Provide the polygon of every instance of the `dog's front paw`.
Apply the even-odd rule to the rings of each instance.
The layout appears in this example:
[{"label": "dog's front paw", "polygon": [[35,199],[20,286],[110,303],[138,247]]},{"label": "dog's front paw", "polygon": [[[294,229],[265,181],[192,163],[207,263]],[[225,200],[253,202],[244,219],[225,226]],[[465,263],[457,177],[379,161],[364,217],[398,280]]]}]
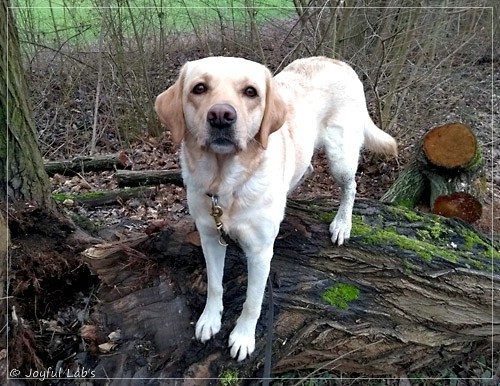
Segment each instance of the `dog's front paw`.
[{"label": "dog's front paw", "polygon": [[246,359],[255,349],[255,335],[254,331],[248,331],[244,328],[239,328],[238,323],[231,333],[229,338],[229,342],[230,352],[231,356],[239,361]]},{"label": "dog's front paw", "polygon": [[212,311],[205,308],[196,325],[195,334],[197,339],[204,343],[220,331],[221,325],[221,311]]},{"label": "dog's front paw", "polygon": [[331,239],[334,244],[338,244],[339,246],[349,239],[351,231],[352,226],[351,221],[347,221],[339,219],[336,217],[330,225],[330,229]]}]

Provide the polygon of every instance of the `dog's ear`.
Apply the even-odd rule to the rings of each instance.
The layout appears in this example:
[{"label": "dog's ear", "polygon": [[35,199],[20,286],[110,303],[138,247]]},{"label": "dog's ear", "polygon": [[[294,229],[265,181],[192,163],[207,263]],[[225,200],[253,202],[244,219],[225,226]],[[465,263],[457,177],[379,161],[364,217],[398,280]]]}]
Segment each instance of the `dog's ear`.
[{"label": "dog's ear", "polygon": [[274,81],[269,71],[267,71],[266,78],[266,100],[264,113],[259,132],[257,134],[255,138],[265,150],[267,147],[269,135],[282,127],[285,122],[287,110],[285,102],[283,100],[276,90],[274,85]]},{"label": "dog's ear", "polygon": [[164,92],[157,96],[155,103],[155,110],[160,120],[171,133],[173,142],[177,144],[181,142],[184,136],[186,129],[183,107],[183,89],[186,69],[186,65],[184,65],[176,82]]}]

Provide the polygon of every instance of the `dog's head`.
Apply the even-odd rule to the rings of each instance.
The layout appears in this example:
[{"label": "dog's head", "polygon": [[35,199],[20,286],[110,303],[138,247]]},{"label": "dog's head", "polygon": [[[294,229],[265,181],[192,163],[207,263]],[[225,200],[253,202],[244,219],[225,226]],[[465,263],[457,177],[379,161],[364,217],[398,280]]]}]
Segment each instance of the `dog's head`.
[{"label": "dog's head", "polygon": [[235,153],[246,149],[250,141],[258,141],[265,150],[267,146],[268,136],[284,124],[286,115],[286,104],[274,89],[272,76],[267,68],[260,64],[240,58],[220,57],[210,57],[186,63],[182,68],[179,77],[175,83],[156,98],[155,109],[161,121],[172,134],[173,142],[180,143],[188,132],[195,139],[199,146],[214,153],[225,154]]}]

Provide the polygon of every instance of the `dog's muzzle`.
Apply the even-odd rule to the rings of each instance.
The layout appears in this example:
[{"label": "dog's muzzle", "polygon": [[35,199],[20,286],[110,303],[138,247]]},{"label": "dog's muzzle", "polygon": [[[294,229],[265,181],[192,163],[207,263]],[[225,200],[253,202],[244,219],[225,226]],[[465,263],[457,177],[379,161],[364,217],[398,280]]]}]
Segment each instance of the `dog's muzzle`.
[{"label": "dog's muzzle", "polygon": [[210,150],[216,153],[225,154],[236,152],[238,149],[234,136],[234,126],[237,120],[237,113],[233,106],[226,104],[216,104],[211,107],[207,113],[207,124],[209,131],[209,137],[207,145]]}]

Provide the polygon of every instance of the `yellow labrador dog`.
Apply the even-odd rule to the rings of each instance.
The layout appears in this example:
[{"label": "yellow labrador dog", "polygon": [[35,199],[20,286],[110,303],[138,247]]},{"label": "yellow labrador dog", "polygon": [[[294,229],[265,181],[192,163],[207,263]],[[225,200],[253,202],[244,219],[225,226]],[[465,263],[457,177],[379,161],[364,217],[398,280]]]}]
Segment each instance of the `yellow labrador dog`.
[{"label": "yellow labrador dog", "polygon": [[355,175],[362,146],[377,152],[396,156],[398,146],[393,138],[375,126],[368,114],[362,85],[353,69],[345,63],[323,57],[313,57],[294,61],[273,78],[267,68],[260,64],[240,58],[224,57],[210,57],[185,63],[175,84],[157,97],[155,107],[160,120],[172,134],[173,141],[182,144],[180,159],[190,213],[194,217],[200,236],[207,267],[208,286],[206,306],[196,325],[196,337],[204,343],[221,329],[223,287],[222,282],[226,246],[222,234],[237,241],[246,255],[248,263],[248,277],[247,294],[243,309],[228,339],[232,358],[244,359],[254,351],[256,323],[259,317],[275,241],[283,218],[287,195],[311,169],[311,159],[316,148],[323,148],[328,158],[331,172],[342,191],[339,209],[330,227],[332,242],[342,245],[350,236],[352,211],[356,190]]}]

